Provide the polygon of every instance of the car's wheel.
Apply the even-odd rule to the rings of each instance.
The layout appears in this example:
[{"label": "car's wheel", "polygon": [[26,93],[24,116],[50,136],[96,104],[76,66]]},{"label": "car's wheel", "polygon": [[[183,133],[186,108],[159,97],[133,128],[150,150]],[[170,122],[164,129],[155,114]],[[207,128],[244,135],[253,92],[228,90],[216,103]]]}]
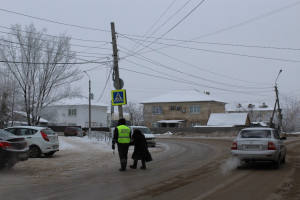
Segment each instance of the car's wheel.
[{"label": "car's wheel", "polygon": [[50,152],[43,154],[47,157],[52,157],[53,156],[55,152]]},{"label": "car's wheel", "polygon": [[29,150],[29,156],[33,158],[37,158],[40,157],[41,153],[40,149],[36,146],[31,146]]},{"label": "car's wheel", "polygon": [[283,156],[282,161],[283,165],[286,161],[286,156]]},{"label": "car's wheel", "polygon": [[281,162],[280,155],[278,159],[279,160],[274,161],[274,167],[275,169],[279,169],[281,164]]}]

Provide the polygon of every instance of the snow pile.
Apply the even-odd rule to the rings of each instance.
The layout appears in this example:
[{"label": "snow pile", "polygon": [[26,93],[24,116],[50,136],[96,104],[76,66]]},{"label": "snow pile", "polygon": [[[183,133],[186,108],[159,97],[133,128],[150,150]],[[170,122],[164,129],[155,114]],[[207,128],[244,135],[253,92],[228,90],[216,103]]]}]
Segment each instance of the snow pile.
[{"label": "snow pile", "polygon": [[108,141],[102,140],[100,140],[96,138],[88,138],[88,136],[83,136],[85,137],[59,137],[60,146],[60,150],[68,150],[83,151],[93,149],[104,151],[111,151],[111,141],[107,140]]},{"label": "snow pile", "polygon": [[238,158],[234,157],[232,157],[228,159],[221,165],[221,171],[223,175],[226,175],[227,174],[231,171],[235,169],[239,166],[240,166],[241,162]]},{"label": "snow pile", "polygon": [[173,133],[169,131],[168,132],[161,134],[164,135],[173,135]]}]

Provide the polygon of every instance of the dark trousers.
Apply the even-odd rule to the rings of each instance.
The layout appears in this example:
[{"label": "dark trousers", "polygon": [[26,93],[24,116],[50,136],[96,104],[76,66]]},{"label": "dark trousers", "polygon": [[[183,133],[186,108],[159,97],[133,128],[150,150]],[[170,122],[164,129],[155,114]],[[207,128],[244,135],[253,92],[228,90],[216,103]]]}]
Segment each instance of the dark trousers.
[{"label": "dark trousers", "polygon": [[126,169],[127,163],[127,156],[128,154],[129,144],[118,144],[120,143],[117,144],[118,148],[119,157],[120,159],[121,169]]},{"label": "dark trousers", "polygon": [[[146,164],[144,159],[141,159],[143,169],[144,168],[146,168]],[[134,160],[133,167],[136,168],[137,166],[138,160]]]}]

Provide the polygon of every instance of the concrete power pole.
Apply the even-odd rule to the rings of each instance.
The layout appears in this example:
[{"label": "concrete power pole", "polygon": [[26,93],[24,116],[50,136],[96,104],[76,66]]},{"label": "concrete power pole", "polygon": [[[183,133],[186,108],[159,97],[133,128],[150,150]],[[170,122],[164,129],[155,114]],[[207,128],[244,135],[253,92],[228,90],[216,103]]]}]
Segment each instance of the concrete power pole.
[{"label": "concrete power pole", "polygon": [[[116,37],[115,28],[114,22],[111,22],[111,28],[112,40],[113,54],[114,66],[113,71],[114,73],[113,78],[114,84],[116,89],[122,89],[121,86],[121,82],[119,76],[118,58],[118,53]],[[119,105],[118,108],[119,115],[119,119],[123,118],[123,110],[122,105]]]},{"label": "concrete power pole", "polygon": [[278,129],[281,130],[282,130],[282,111],[280,107],[279,96],[278,88],[277,85],[277,81],[279,77],[280,73],[281,75],[282,70],[280,70],[275,81],[275,85],[274,87],[275,89],[276,99],[272,115],[270,120],[270,124],[272,127],[274,115],[276,110],[276,106],[277,107],[278,115]]}]

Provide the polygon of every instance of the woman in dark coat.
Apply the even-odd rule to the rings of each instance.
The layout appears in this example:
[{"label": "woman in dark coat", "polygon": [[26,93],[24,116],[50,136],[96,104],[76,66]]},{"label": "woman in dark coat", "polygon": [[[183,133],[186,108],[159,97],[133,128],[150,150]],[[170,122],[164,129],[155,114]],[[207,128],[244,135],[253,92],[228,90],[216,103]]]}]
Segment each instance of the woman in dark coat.
[{"label": "woman in dark coat", "polygon": [[130,168],[134,169],[138,168],[137,167],[138,160],[141,160],[142,164],[141,169],[146,169],[146,165],[145,162],[148,162],[152,160],[151,154],[149,153],[147,143],[144,135],[139,129],[135,129],[132,136],[132,143],[134,146],[134,151],[132,155],[132,158],[134,161],[133,165],[130,166]]}]

